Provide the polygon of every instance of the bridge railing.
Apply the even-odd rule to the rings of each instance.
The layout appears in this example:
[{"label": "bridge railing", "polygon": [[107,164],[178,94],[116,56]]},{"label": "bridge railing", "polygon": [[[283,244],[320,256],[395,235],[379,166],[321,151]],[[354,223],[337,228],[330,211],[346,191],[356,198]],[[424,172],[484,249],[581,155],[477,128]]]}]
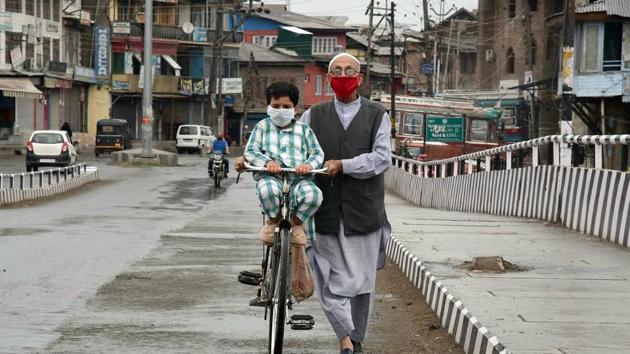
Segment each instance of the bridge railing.
[{"label": "bridge railing", "polygon": [[[424,207],[472,213],[486,213],[505,216],[531,218],[562,224],[567,228],[595,236],[630,248],[630,173],[611,169],[574,167],[566,156],[560,157],[561,144],[595,145],[595,167],[602,167],[602,146],[630,144],[630,135],[588,136],[550,136],[442,160],[422,162],[394,156],[393,161],[398,168],[392,168],[386,173],[385,180],[388,188],[411,203]],[[538,149],[547,144],[553,144],[553,164],[539,165]],[[513,168],[511,161],[513,152],[522,155],[528,154],[532,152],[532,161]],[[481,160],[486,160],[482,169],[473,170],[474,165],[481,166]],[[505,164],[491,163],[505,157]],[[500,165],[501,169],[491,170]]]},{"label": "bridge railing", "polygon": [[604,156],[602,147],[608,145],[630,145],[630,134],[624,135],[558,135],[548,136],[486,150],[441,160],[425,161],[418,161],[398,156],[393,157],[395,165],[411,173],[425,177],[438,177],[455,176],[463,172],[469,174],[482,171],[478,167],[484,166],[483,171],[492,171],[492,159],[505,157],[505,170],[513,169],[512,158],[514,152],[531,153],[531,166],[536,167],[540,165],[539,156],[539,151],[541,147],[552,144],[553,166],[571,166],[569,162],[561,161],[561,148],[563,144],[594,145],[594,168],[602,168]]}]

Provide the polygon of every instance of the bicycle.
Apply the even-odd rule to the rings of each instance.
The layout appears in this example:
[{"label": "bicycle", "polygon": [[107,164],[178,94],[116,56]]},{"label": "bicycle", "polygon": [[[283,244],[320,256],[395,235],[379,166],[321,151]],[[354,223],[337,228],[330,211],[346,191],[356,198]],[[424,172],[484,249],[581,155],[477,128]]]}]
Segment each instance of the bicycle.
[{"label": "bicycle", "polygon": [[[265,307],[265,321],[269,312],[269,341],[268,345],[269,353],[277,354],[282,353],[283,345],[285,324],[289,324],[292,330],[311,330],[314,325],[314,318],[309,315],[294,315],[287,321],[287,310],[293,310],[293,305],[291,283],[291,229],[290,218],[291,214],[290,191],[291,185],[290,174],[295,172],[295,168],[281,168],[283,181],[282,194],[280,209],[282,217],[274,235],[274,241],[272,246],[263,246],[263,256],[261,265],[262,273],[257,273],[246,271],[240,272],[238,279],[240,283],[259,287],[256,299],[250,301],[250,306],[258,306]],[[267,172],[266,168],[252,166],[246,163],[246,169],[238,173],[236,183],[238,183],[241,172]],[[325,174],[327,169],[310,170],[310,174]]]}]

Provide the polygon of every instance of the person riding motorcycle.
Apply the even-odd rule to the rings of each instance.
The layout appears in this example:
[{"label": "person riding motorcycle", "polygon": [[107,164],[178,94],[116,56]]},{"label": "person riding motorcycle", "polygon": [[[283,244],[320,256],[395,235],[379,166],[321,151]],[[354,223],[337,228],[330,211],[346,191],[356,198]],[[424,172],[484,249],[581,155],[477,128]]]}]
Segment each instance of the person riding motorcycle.
[{"label": "person riding motorcycle", "polygon": [[[223,157],[224,172],[224,176],[227,177],[229,170],[229,163],[227,159],[227,155],[229,155],[229,145],[225,139],[223,133],[218,133],[217,138],[209,148],[208,153],[210,154],[214,152],[218,152],[222,153]],[[210,158],[208,164],[208,170],[210,177],[213,177],[212,158]]]}]

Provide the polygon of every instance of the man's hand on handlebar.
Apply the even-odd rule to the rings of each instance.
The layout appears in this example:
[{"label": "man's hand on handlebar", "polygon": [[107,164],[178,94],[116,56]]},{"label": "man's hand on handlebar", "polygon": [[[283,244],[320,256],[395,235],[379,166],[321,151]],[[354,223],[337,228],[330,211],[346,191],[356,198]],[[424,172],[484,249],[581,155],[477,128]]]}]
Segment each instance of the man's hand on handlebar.
[{"label": "man's hand on handlebar", "polygon": [[300,176],[303,176],[309,174],[312,169],[312,166],[308,164],[303,164],[296,167],[296,174]]},{"label": "man's hand on handlebar", "polygon": [[324,167],[328,169],[327,170],[328,175],[333,176],[334,176],[343,171],[343,165],[341,161],[342,160],[329,160],[325,162]]},{"label": "man's hand on handlebar", "polygon": [[265,166],[267,170],[268,173],[274,174],[278,174],[282,172],[282,169],[280,165],[275,161],[271,160],[270,162],[269,160]]}]

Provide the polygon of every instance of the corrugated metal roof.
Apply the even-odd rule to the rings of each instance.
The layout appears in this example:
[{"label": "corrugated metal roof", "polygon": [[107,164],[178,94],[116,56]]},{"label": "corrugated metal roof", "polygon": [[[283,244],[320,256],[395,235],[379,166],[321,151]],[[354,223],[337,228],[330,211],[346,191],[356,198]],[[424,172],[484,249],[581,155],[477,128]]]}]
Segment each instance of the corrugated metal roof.
[{"label": "corrugated metal roof", "polygon": [[239,60],[245,63],[249,62],[250,53],[253,52],[256,62],[265,63],[305,63],[310,61],[303,58],[292,56],[278,52],[278,51],[270,49],[264,47],[249,43],[243,43],[239,50]]},{"label": "corrugated metal roof", "polygon": [[277,10],[275,9],[269,13],[258,13],[257,16],[263,18],[269,19],[286,25],[302,28],[307,30],[311,29],[324,30],[330,30],[349,31],[354,29],[346,26],[335,21],[329,21],[325,19],[309,16],[293,12]]},{"label": "corrugated metal roof", "polygon": [[609,15],[614,16],[626,17],[630,17],[630,0],[600,0],[593,3],[587,5],[581,6],[576,7],[576,13],[604,12]]},{"label": "corrugated metal roof", "polygon": [[38,90],[30,79],[26,78],[0,78],[0,89],[4,95],[10,97],[29,98],[38,99],[42,98],[42,92]]}]

